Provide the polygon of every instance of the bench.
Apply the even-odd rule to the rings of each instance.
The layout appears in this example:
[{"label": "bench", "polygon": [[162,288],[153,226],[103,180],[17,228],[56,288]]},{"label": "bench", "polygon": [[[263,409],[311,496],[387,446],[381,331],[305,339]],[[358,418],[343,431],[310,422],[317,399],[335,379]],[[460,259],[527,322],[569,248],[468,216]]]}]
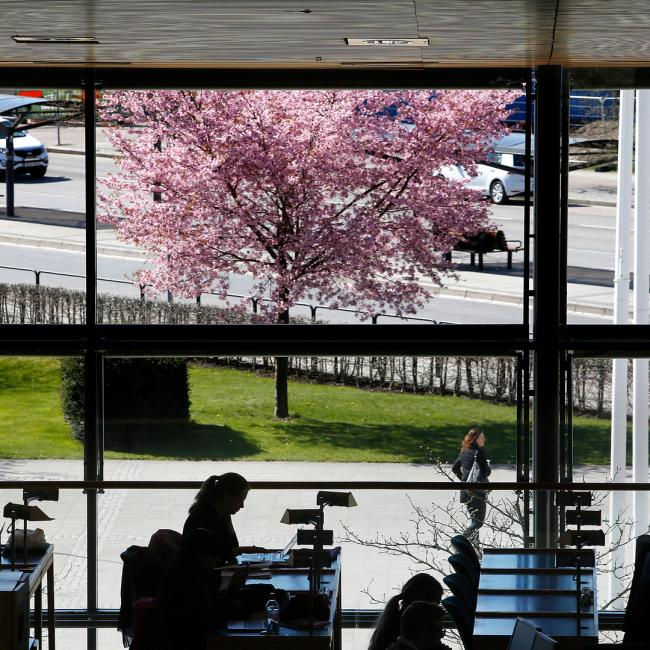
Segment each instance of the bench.
[{"label": "bench", "polygon": [[[499,252],[503,252],[507,253],[507,269],[512,270],[512,257],[513,253],[523,250],[522,242],[519,240],[507,240],[502,230],[495,231],[483,231],[471,236],[458,241],[453,250],[465,252],[469,252],[471,266],[475,266],[475,259],[478,254],[478,266],[479,270],[483,270],[483,257],[486,253]],[[451,262],[452,256],[451,251],[445,255],[447,260]]]}]

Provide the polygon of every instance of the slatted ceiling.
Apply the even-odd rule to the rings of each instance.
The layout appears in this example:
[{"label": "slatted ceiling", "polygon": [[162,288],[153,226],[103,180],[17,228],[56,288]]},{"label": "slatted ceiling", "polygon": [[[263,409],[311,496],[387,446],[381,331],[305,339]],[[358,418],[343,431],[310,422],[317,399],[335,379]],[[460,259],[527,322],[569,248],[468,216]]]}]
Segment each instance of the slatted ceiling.
[{"label": "slatted ceiling", "polygon": [[[403,66],[496,67],[541,65],[551,63],[572,66],[650,65],[650,0],[427,0],[33,0],[20,4],[10,0],[0,0],[0,65],[43,63],[104,65],[199,66],[217,67],[250,66],[302,67],[388,65]],[[429,37],[431,47],[347,47],[344,37],[377,38]],[[41,44],[15,44],[11,35],[96,36],[101,45]]]}]

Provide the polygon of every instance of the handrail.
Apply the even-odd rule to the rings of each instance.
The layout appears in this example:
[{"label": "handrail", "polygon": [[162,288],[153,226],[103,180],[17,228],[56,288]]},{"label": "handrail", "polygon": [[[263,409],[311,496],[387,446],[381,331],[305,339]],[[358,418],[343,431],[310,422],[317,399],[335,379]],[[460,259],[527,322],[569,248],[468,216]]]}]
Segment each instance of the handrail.
[{"label": "handrail", "polygon": [[[468,490],[475,489],[479,490],[488,488],[491,492],[524,490],[583,491],[593,490],[612,491],[650,491],[650,483],[638,482],[623,483],[597,482],[586,483],[582,481],[569,483],[499,481],[499,482],[470,484],[454,481],[377,481],[332,480],[328,481],[250,481],[251,488],[263,490],[330,489],[379,490],[430,490],[453,491],[461,489]],[[94,481],[72,480],[68,481],[52,480],[0,480],[0,489],[15,489],[25,487],[56,487],[60,489],[81,490],[139,489],[199,489],[203,481]]]},{"label": "handrail", "polygon": [[[421,317],[398,316],[393,314],[371,313],[352,309],[331,307],[326,305],[303,303],[298,302],[294,306],[310,308],[312,324],[317,321],[317,310],[322,309],[362,315],[371,319],[372,324],[377,324],[379,317],[394,318],[405,321],[416,321],[434,324],[447,324],[449,323]],[[34,273],[36,286],[41,286],[40,279],[42,275],[47,275],[85,279],[85,275],[34,269],[32,268],[0,265],[0,269]],[[135,283],[127,280],[97,277],[97,281],[108,282],[127,285],[139,288],[141,301],[145,299],[145,290],[148,285]],[[269,299],[228,293],[227,298],[250,299],[253,313],[257,313],[257,305],[261,302],[273,302]],[[196,297],[197,304],[201,304],[201,295],[221,295],[215,292],[203,292]]]}]

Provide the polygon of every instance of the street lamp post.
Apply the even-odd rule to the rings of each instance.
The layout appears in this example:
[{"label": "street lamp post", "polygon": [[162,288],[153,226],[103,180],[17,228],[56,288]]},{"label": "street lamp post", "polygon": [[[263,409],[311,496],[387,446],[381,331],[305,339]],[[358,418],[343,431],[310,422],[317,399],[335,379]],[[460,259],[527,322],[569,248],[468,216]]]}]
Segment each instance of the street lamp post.
[{"label": "street lamp post", "polygon": [[7,129],[6,138],[6,213],[8,217],[14,217],[14,144],[14,136],[13,129]]}]

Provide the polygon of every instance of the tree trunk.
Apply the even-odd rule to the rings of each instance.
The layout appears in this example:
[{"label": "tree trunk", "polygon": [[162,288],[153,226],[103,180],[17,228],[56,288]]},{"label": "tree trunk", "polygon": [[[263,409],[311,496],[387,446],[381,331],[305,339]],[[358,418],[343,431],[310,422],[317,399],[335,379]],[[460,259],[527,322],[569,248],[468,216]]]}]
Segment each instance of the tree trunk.
[{"label": "tree trunk", "polygon": [[[288,399],[288,357],[276,357],[275,362],[275,409],[274,416],[277,418],[289,418]],[[286,309],[278,315],[278,322],[282,324],[289,324],[289,313]]]},{"label": "tree trunk", "polygon": [[288,403],[288,357],[277,357],[275,365],[275,411],[274,416],[277,418],[289,418]]}]

